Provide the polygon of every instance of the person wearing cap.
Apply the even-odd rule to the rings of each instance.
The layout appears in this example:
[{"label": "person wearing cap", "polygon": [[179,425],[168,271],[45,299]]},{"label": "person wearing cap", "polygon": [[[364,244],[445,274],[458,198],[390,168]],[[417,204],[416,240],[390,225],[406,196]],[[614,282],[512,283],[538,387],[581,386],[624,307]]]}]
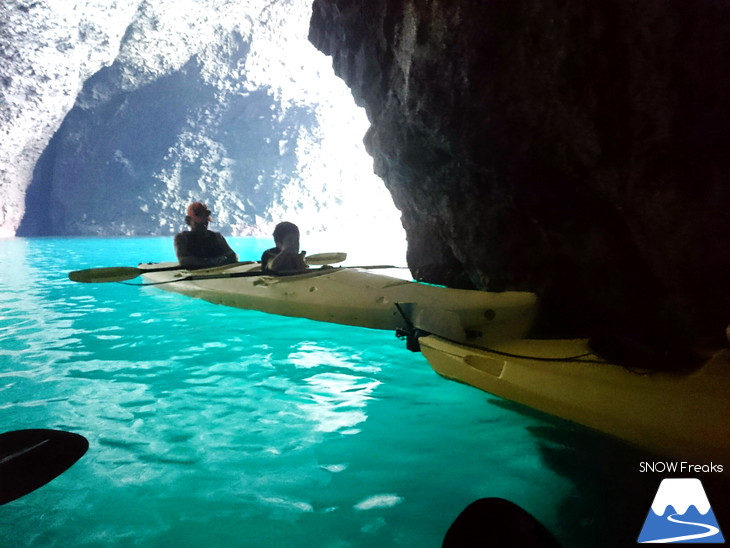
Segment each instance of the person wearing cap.
[{"label": "person wearing cap", "polygon": [[174,241],[175,251],[179,262],[182,267],[190,269],[212,267],[237,262],[238,258],[236,254],[230,247],[223,236],[219,232],[215,232],[208,229],[208,223],[212,221],[211,213],[204,203],[194,201],[187,209],[185,220],[190,229],[176,235]]},{"label": "person wearing cap", "polygon": [[300,234],[297,225],[290,222],[282,222],[276,225],[273,235],[276,247],[267,250],[263,253],[261,263],[263,272],[277,272],[303,270],[307,268],[304,258],[307,252],[299,251],[300,241],[299,243]]}]

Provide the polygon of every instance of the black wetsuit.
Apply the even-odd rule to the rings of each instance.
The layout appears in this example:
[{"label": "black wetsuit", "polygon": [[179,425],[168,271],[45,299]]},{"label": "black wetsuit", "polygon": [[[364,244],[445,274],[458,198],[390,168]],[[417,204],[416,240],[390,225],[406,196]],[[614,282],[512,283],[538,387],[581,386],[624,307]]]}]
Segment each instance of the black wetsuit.
[{"label": "black wetsuit", "polygon": [[237,256],[220,233],[205,229],[205,231],[187,231],[179,233],[175,238],[175,248],[180,264],[187,268],[202,268],[232,263],[237,261]]},{"label": "black wetsuit", "polygon": [[182,232],[179,236],[183,243],[187,254],[202,258],[214,258],[226,254],[229,250],[228,246],[224,246],[221,241],[222,237],[218,232],[207,230],[202,233],[188,231]]}]

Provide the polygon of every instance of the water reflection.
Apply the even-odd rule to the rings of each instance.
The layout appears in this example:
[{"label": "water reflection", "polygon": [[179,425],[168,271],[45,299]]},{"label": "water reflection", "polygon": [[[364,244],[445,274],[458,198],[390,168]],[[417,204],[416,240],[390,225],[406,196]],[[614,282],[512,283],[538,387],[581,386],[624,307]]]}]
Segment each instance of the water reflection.
[{"label": "water reflection", "polygon": [[[257,530],[263,545],[299,538],[314,539],[326,530],[331,544],[386,545],[436,546],[452,520],[469,502],[487,495],[512,499],[548,523],[559,523],[579,487],[568,469],[570,440],[548,440],[549,432],[527,429],[547,424],[542,418],[521,415],[494,405],[482,392],[438,378],[420,355],[408,353],[390,334],[224,308],[154,289],[107,284],[73,284],[66,279],[67,270],[166,258],[155,250],[170,247],[168,241],[119,240],[111,242],[39,240],[0,245],[6,263],[18,265],[0,286],[0,416],[6,428],[51,427],[83,433],[92,445],[86,456],[66,474],[43,489],[42,497],[23,499],[0,520],[0,528],[12,526],[17,538],[32,539],[38,530],[48,546],[71,546],[113,538],[118,546],[130,543],[170,545],[193,534],[211,544],[237,546],[230,530]],[[80,532],[72,533],[64,523],[72,517]],[[51,511],[58,519],[39,518]]]},{"label": "water reflection", "polygon": [[[512,402],[494,398],[492,404],[526,417],[539,419],[541,423],[525,428],[536,441],[542,465],[571,482],[572,487],[565,496],[557,496],[544,502],[554,505],[556,512],[554,520],[546,523],[566,546],[589,546],[604,547],[627,546],[635,543],[660,482],[665,475],[642,472],[640,465],[644,462],[673,461],[669,457],[653,453],[631,445],[621,440],[567,421],[561,420]],[[706,489],[717,505],[724,508],[730,507],[730,483],[719,474],[701,474]]]}]

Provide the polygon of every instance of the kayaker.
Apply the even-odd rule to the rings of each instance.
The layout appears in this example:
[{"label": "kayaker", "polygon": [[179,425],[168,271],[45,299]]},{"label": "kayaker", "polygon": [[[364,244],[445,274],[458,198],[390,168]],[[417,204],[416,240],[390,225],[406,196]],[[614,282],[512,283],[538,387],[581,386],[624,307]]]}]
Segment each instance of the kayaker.
[{"label": "kayaker", "polygon": [[225,239],[219,232],[215,232],[208,229],[208,224],[211,220],[211,212],[204,203],[194,201],[187,209],[185,220],[190,229],[177,234],[174,240],[175,251],[180,265],[190,269],[212,267],[237,262],[238,258],[236,254],[230,247]]},{"label": "kayaker", "polygon": [[299,252],[300,241],[299,243],[300,235],[297,225],[290,222],[280,222],[275,228],[273,235],[276,247],[267,250],[263,253],[261,261],[263,272],[277,272],[302,270],[307,268],[304,258],[307,252],[303,251]]}]

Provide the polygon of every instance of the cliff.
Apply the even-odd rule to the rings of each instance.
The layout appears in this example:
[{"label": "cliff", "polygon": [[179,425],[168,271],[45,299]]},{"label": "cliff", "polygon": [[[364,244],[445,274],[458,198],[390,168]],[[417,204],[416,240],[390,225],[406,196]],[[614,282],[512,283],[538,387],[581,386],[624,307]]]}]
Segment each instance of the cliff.
[{"label": "cliff", "polygon": [[[662,367],[687,366],[727,342],[730,302],[725,280],[730,269],[730,156],[730,64],[730,4],[724,1],[645,0],[567,1],[325,0],[214,0],[38,1],[9,0],[0,4],[0,235],[83,235],[170,234],[180,229],[185,203],[202,198],[215,211],[218,230],[236,234],[268,233],[273,223],[285,217],[314,230],[355,231],[375,247],[400,234],[396,204],[408,237],[408,263],[417,279],[451,286],[536,291],[543,305],[534,336],[589,336],[609,357]],[[363,133],[378,179],[360,141]],[[352,107],[352,96],[365,112]]]},{"label": "cliff", "polygon": [[25,190],[30,183],[36,162],[66,114],[72,107],[84,80],[113,58],[125,29],[124,21],[132,17],[139,0],[119,1],[108,7],[90,1],[85,9],[77,11],[77,2],[57,3],[52,9],[49,2],[34,2],[19,0],[7,0],[0,4],[0,193],[3,202],[0,208],[0,237],[13,236],[25,212]]},{"label": "cliff", "polygon": [[332,58],[335,72],[346,82],[372,122],[365,143],[402,216],[408,239],[408,261],[415,276],[424,281],[494,290],[515,289],[537,291],[544,305],[535,336],[592,336],[595,344],[620,361],[666,368],[691,364],[701,354],[728,343],[724,332],[730,321],[730,291],[726,290],[730,266],[730,155],[730,64],[730,3],[722,1],[644,0],[573,1],[315,0],[309,35],[311,42]]},{"label": "cliff", "polygon": [[265,0],[130,0],[112,3],[89,0],[62,2],[9,0],[0,6],[0,53],[2,138],[0,142],[0,223],[4,235],[167,235],[182,229],[185,206],[193,200],[204,200],[214,212],[216,230],[239,235],[270,234],[274,223],[285,218],[300,224],[304,232],[360,230],[356,223],[374,226],[381,237],[403,236],[398,214],[361,142],[368,125],[363,110],[355,106],[346,85],[332,73],[329,60],[306,40],[311,7],[308,0],[269,1]]}]

